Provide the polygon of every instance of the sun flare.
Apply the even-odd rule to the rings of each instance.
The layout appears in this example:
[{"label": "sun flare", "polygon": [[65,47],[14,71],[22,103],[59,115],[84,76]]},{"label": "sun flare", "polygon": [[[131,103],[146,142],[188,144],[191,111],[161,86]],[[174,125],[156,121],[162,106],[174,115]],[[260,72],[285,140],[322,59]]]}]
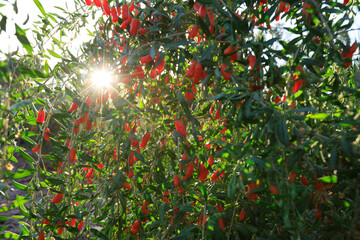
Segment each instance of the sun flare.
[{"label": "sun flare", "polygon": [[92,74],[91,80],[92,84],[96,86],[101,88],[108,87],[110,86],[112,81],[113,81],[113,77],[111,74],[111,73],[104,71],[97,71]]}]

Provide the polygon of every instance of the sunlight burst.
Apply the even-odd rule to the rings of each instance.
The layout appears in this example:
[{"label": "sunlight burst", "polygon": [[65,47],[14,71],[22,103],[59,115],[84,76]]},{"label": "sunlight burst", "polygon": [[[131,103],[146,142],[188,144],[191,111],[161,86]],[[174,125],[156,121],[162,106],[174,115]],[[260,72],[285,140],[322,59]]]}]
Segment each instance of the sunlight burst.
[{"label": "sunlight burst", "polygon": [[113,77],[110,72],[102,71],[97,71],[92,74],[92,76],[91,80],[94,86],[95,85],[97,87],[101,87],[101,88],[105,87],[109,87],[110,86],[112,81],[113,81]]}]

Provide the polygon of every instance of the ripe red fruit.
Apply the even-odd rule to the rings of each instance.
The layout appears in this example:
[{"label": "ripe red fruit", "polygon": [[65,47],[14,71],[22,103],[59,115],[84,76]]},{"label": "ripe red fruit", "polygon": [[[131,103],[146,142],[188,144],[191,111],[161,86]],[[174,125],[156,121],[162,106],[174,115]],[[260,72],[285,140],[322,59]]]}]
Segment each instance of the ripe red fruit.
[{"label": "ripe red fruit", "polygon": [[44,137],[45,141],[48,141],[46,142],[50,141],[50,139],[49,135],[45,134],[50,132],[50,129],[47,128],[44,133]]},{"label": "ripe red fruit", "polygon": [[198,10],[198,16],[203,19],[205,17],[206,13],[206,9],[205,5],[201,5],[199,9]]},{"label": "ripe red fruit", "polygon": [[73,102],[71,106],[68,111],[72,113],[73,112],[78,108],[78,104],[74,102]]},{"label": "ripe red fruit", "polygon": [[103,3],[102,3],[104,11],[106,15],[110,15],[110,8],[108,2],[108,0],[103,0]]},{"label": "ripe red fruit", "polygon": [[133,178],[134,174],[133,170],[131,169],[127,172],[126,173],[126,174],[130,179]]},{"label": "ripe red fruit", "polygon": [[58,203],[62,200],[64,195],[61,193],[57,193],[54,197],[51,202],[54,204]]},{"label": "ripe red fruit", "polygon": [[214,157],[212,156],[211,155],[208,159],[208,163],[211,167],[212,166],[214,161]]},{"label": "ripe red fruit", "polygon": [[91,6],[92,4],[92,0],[85,0],[87,6]]},{"label": "ripe red fruit", "polygon": [[221,175],[219,174],[220,168],[218,168],[217,171],[215,171],[211,177],[211,180],[214,182],[216,182]]},{"label": "ripe red fruit", "polygon": [[127,19],[129,15],[127,14],[129,14],[128,5],[126,4],[125,3],[122,7],[122,11],[121,9],[122,15],[122,19],[125,20]]},{"label": "ripe red fruit", "polygon": [[319,209],[317,209],[315,215],[317,219],[320,219],[322,215],[322,211]]},{"label": "ripe red fruit", "polygon": [[139,222],[138,221],[138,220],[134,222],[132,226],[131,232],[133,233],[131,234],[135,234],[134,235],[138,233],[140,226]]},{"label": "ripe red fruit", "polygon": [[46,225],[50,223],[50,221],[45,218],[44,217],[43,223]]},{"label": "ripe red fruit", "polygon": [[191,178],[193,174],[194,168],[194,164],[193,162],[189,162],[187,165],[185,177],[187,179]]},{"label": "ripe red fruit", "polygon": [[110,15],[111,13],[111,18],[113,23],[117,23],[118,22],[118,18],[117,11],[115,7],[112,7],[111,10]]},{"label": "ripe red fruit", "polygon": [[254,193],[251,193],[251,191],[259,187],[259,186],[256,182],[252,182],[248,184],[247,194],[249,198],[250,197],[252,200],[256,200],[258,198],[258,194]]},{"label": "ripe red fruit", "polygon": [[219,225],[223,232],[225,232],[225,230],[224,221],[222,217],[218,220]]},{"label": "ripe red fruit", "polygon": [[197,64],[197,60],[194,60],[191,64],[187,73],[187,75],[189,78],[193,78],[194,74],[194,71]]},{"label": "ripe red fruit", "polygon": [[249,64],[251,68],[252,69],[253,69],[256,61],[256,57],[252,55],[249,55],[248,58]]},{"label": "ripe red fruit", "polygon": [[353,53],[356,51],[357,47],[357,43],[353,43],[352,45],[347,51],[343,50],[341,54],[342,57],[345,58],[345,64],[344,69],[348,68],[351,64],[351,60],[353,56]]},{"label": "ripe red fruit", "polygon": [[44,231],[42,231],[39,236],[38,240],[44,240]]},{"label": "ripe red fruit", "polygon": [[140,61],[142,64],[146,64],[151,62],[153,59],[150,55],[148,55],[140,57]]},{"label": "ripe red fruit", "polygon": [[63,230],[64,232],[64,227],[62,227],[58,229],[58,233],[59,235],[62,234]]},{"label": "ripe red fruit", "polygon": [[72,148],[70,150],[70,155],[69,153],[70,158],[70,162],[73,163],[75,162],[76,158],[76,151],[77,153],[76,149]]},{"label": "ripe red fruit", "polygon": [[150,73],[150,78],[155,79],[157,75],[157,71],[156,68],[153,68]]},{"label": "ripe red fruit", "polygon": [[234,46],[230,46],[228,47],[224,50],[224,54],[227,55],[233,54],[237,51],[236,50]]},{"label": "ripe red fruit", "polygon": [[173,179],[174,183],[174,187],[176,188],[180,186],[180,180],[178,175],[176,174]]},{"label": "ripe red fruit", "polygon": [[141,22],[137,19],[132,19],[130,25],[130,31],[129,29],[130,36],[131,36],[135,35],[141,26]]},{"label": "ripe red fruit", "polygon": [[45,119],[45,113],[43,109],[42,109],[38,112],[37,119],[37,123],[43,123]]},{"label": "ripe red fruit", "polygon": [[140,148],[145,148],[147,144],[150,137],[150,132],[146,132],[148,133],[144,133],[146,134],[144,135],[142,140],[140,144]]},{"label": "ripe red fruit", "polygon": [[246,217],[246,211],[245,210],[241,210],[240,214],[239,214],[238,218],[240,221],[244,221]]},{"label": "ripe red fruit", "polygon": [[92,123],[92,119],[87,119],[86,122],[85,129],[89,131],[90,129],[91,131]]},{"label": "ripe red fruit", "polygon": [[280,1],[279,7],[279,11],[281,12],[285,12],[286,10],[286,5],[287,3],[283,1]]},{"label": "ripe red fruit", "polygon": [[93,0],[93,1],[95,5],[95,6],[100,7],[101,7],[101,1],[99,0]]},{"label": "ripe red fruit", "polygon": [[129,84],[131,82],[131,78],[130,75],[127,75],[123,77],[123,83],[125,84]]},{"label": "ripe red fruit", "polygon": [[138,147],[138,140],[136,139],[132,139],[132,145],[134,148]]},{"label": "ripe red fruit", "polygon": [[82,228],[84,224],[84,221],[81,221],[78,225],[78,230],[80,231]]},{"label": "ripe red fruit", "polygon": [[123,182],[124,188],[127,189],[131,189],[131,185],[129,183],[125,182]]},{"label": "ripe red fruit", "polygon": [[193,81],[195,83],[199,83],[204,71],[202,65],[199,63],[197,63],[197,65],[195,67]]},{"label": "ripe red fruit", "polygon": [[228,68],[226,64],[224,63],[220,65],[220,71],[221,71],[224,78],[224,79],[228,81],[229,79],[230,81],[231,75],[231,74],[228,70]]},{"label": "ripe red fruit", "polygon": [[201,163],[199,176],[199,180],[201,181],[205,181],[207,177],[208,173],[208,169],[205,167],[203,163]]},{"label": "ripe red fruit", "polygon": [[198,25],[195,25],[189,33],[188,36],[188,40],[192,39],[193,38],[198,35],[199,27]]},{"label": "ripe red fruit", "polygon": [[175,121],[175,127],[177,131],[181,136],[185,138],[187,134],[186,131],[184,124],[183,125],[182,121]]},{"label": "ripe red fruit", "polygon": [[271,192],[271,193],[276,194],[276,195],[280,193],[279,188],[278,190],[277,186],[273,185],[270,185],[269,188]]},{"label": "ripe red fruit", "polygon": [[32,152],[36,153],[37,152],[40,150],[41,145],[39,144],[35,145],[32,149]]},{"label": "ripe red fruit", "polygon": [[303,185],[308,186],[309,186],[309,183],[306,177],[304,176],[300,176],[300,179]]},{"label": "ripe red fruit", "polygon": [[297,178],[297,174],[292,172],[291,171],[288,178],[288,182],[290,183],[295,182],[296,178]]}]

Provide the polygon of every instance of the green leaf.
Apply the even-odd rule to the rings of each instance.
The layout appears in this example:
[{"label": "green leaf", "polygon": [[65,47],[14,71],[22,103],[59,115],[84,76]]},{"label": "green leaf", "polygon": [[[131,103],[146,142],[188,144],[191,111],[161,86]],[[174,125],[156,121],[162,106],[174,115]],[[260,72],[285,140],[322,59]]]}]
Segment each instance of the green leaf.
[{"label": "green leaf", "polygon": [[263,168],[266,168],[268,165],[265,161],[259,158],[252,156],[250,159],[257,164]]},{"label": "green leaf", "polygon": [[309,107],[300,107],[302,108],[298,108],[292,111],[293,112],[317,112],[317,110],[313,108]]},{"label": "green leaf", "polygon": [[41,3],[37,0],[33,0],[36,5],[44,16],[45,17],[46,17],[46,13]]},{"label": "green leaf", "polygon": [[286,121],[284,119],[280,119],[276,124],[275,126],[275,130],[276,136],[278,139],[284,146],[288,146],[289,144],[289,136],[287,128]]},{"label": "green leaf", "polygon": [[136,151],[132,151],[135,157],[142,162],[145,162],[145,160],[143,156],[139,153]]},{"label": "green leaf", "polygon": [[13,180],[13,183],[14,187],[15,187],[20,190],[26,190],[27,188],[27,186],[19,183]]},{"label": "green leaf", "polygon": [[94,228],[91,228],[90,231],[97,237],[104,240],[108,240],[108,237],[103,233]]},{"label": "green leaf", "polygon": [[199,61],[201,62],[207,60],[212,60],[212,54],[215,48],[215,45],[210,45],[204,52],[201,57]]},{"label": "green leaf", "polygon": [[0,23],[0,33],[2,31],[6,31],[6,27],[7,17],[3,15],[1,20]]},{"label": "green leaf", "polygon": [[310,118],[313,119],[324,119],[328,117],[328,114],[326,113],[319,113],[315,114],[310,114],[306,116]]},{"label": "green leaf", "polygon": [[34,101],[32,100],[24,100],[26,101],[22,101],[14,104],[10,107],[10,110],[15,111],[13,110],[17,110],[31,104]]},{"label": "green leaf", "polygon": [[0,221],[5,221],[10,219],[10,217],[2,216],[0,216]]},{"label": "green leaf", "polygon": [[335,175],[331,175],[329,176],[325,176],[317,179],[320,181],[327,183],[337,183],[337,176]]},{"label": "green leaf", "polygon": [[19,150],[19,151],[22,157],[25,158],[26,162],[27,161],[31,166],[33,162],[34,164],[35,160],[33,158],[22,149]]},{"label": "green leaf", "polygon": [[160,206],[159,210],[159,214],[160,220],[163,224],[164,222],[165,209],[165,205],[168,203],[163,202]]},{"label": "green leaf", "polygon": [[46,78],[50,77],[50,76],[35,69],[33,69],[26,67],[18,67],[17,69],[18,73],[25,75],[32,78]]},{"label": "green leaf", "polygon": [[48,51],[50,54],[51,55],[56,58],[61,58],[59,59],[63,58],[58,54],[52,50],[48,49]]},{"label": "green leaf", "polygon": [[292,154],[288,162],[288,166],[291,166],[303,157],[303,156],[306,152],[302,149],[299,149],[295,151],[294,154]]},{"label": "green leaf", "polygon": [[27,170],[23,170],[21,169],[17,171],[12,177],[12,178],[17,179],[23,178],[29,176],[33,175],[36,171],[35,169]]},{"label": "green leaf", "polygon": [[234,198],[236,193],[237,175],[236,177],[236,175],[232,175],[232,176],[228,185],[227,192],[228,197],[230,198]]},{"label": "green leaf", "polygon": [[16,32],[15,34],[17,38],[25,49],[26,49],[29,54],[31,54],[33,50],[33,49],[26,35],[25,31],[16,24],[15,23]]},{"label": "green leaf", "polygon": [[189,226],[182,229],[180,233],[176,236],[170,239],[171,240],[182,240],[189,239],[191,231],[192,231],[197,228],[197,225],[192,225],[194,226]]}]

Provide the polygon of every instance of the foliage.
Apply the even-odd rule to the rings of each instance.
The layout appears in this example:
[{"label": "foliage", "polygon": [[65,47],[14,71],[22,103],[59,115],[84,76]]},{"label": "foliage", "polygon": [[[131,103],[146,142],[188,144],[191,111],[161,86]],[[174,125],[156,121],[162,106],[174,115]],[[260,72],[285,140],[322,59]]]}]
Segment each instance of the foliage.
[{"label": "foliage", "polygon": [[[158,0],[129,2],[98,0],[76,1],[76,12],[64,11],[64,17],[46,12],[39,1],[34,1],[44,16],[33,31],[36,35],[37,47],[30,43],[23,29],[16,25],[16,35],[27,54],[11,53],[1,64],[1,131],[2,179],[12,180],[15,187],[29,192],[26,198],[20,198],[13,204],[29,222],[21,225],[21,236],[36,238],[77,239],[81,237],[99,239],[294,239],[351,239],[359,237],[359,140],[359,82],[358,63],[352,63],[353,54],[358,54],[357,44],[350,41],[347,34],[359,9],[359,2],[315,1],[286,1],[260,0],[217,1],[213,0],[185,1]],[[98,31],[92,32],[93,40],[83,44],[80,54],[72,54],[63,38],[87,26],[87,21],[99,11],[105,13],[97,21]],[[13,155],[18,152],[29,163],[30,169],[13,172],[5,169],[5,165],[17,160]],[[92,74],[99,70],[112,73],[113,80],[110,85],[96,86],[91,81]],[[271,27],[278,17],[292,24],[274,36]],[[34,176],[27,186],[20,184],[15,180],[29,175]],[[18,143],[21,138],[33,150],[30,154]],[[46,59],[59,59],[55,66],[49,66]],[[1,191],[5,194],[10,186],[3,181]],[[1,30],[6,31],[3,22],[6,18],[2,13]],[[53,44],[52,49],[46,48],[48,40]],[[11,237],[9,231],[1,237]]]}]

